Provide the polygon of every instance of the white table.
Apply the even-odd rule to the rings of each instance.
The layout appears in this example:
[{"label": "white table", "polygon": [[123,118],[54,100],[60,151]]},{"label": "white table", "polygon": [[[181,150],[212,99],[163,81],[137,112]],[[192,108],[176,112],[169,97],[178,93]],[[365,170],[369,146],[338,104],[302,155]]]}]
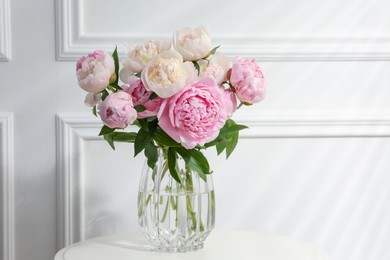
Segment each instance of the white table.
[{"label": "white table", "polygon": [[305,242],[296,240],[286,237],[253,232],[235,231],[218,231],[214,230],[206,240],[204,248],[196,251],[184,253],[173,253],[155,252],[150,250],[146,241],[141,234],[134,234],[127,236],[112,236],[100,237],[73,244],[59,251],[55,256],[55,260],[173,260],[177,259],[184,260],[217,260],[221,259],[226,260],[232,259],[233,260],[329,260],[328,256],[324,252],[310,244]]}]

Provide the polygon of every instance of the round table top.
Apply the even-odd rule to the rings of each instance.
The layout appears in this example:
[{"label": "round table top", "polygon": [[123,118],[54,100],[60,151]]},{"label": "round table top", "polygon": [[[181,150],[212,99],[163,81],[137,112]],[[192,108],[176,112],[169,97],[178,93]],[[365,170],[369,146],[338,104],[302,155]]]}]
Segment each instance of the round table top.
[{"label": "round table top", "polygon": [[142,234],[133,234],[126,236],[108,236],[100,237],[83,241],[64,248],[57,253],[54,260],[133,260],[166,260],[170,259],[191,260],[213,260],[217,259],[252,260],[264,259],[269,260],[330,260],[325,252],[306,242],[292,239],[287,237],[246,231],[221,231],[213,230],[205,242],[204,248],[199,250],[185,253],[175,253],[157,252],[150,250],[147,241],[143,238]]}]

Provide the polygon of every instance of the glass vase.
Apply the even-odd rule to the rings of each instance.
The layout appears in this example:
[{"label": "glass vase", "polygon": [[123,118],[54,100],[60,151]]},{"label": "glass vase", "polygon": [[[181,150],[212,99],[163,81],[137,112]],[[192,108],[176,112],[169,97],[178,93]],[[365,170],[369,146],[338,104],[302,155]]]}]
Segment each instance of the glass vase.
[{"label": "glass vase", "polygon": [[166,150],[159,148],[158,155],[158,160],[153,170],[145,163],[139,186],[138,201],[138,219],[141,230],[152,247],[155,251],[178,252],[183,252],[196,250],[202,248],[205,240],[213,228],[215,223],[215,202],[213,182],[211,174],[201,177],[195,172],[191,172],[186,166],[182,159],[177,160],[176,169],[181,179],[181,183],[177,182],[171,175],[169,170]]}]

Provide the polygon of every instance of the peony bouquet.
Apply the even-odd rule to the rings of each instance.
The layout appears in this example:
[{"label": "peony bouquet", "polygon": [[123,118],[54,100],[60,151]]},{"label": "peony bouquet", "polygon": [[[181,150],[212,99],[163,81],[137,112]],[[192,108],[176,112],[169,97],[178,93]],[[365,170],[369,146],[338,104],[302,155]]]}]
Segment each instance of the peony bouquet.
[{"label": "peony bouquet", "polygon": [[[238,56],[231,64],[227,56],[218,51],[219,46],[212,48],[210,34],[207,28],[200,26],[194,29],[185,28],[174,33],[172,41],[152,40],[135,47],[129,51],[121,69],[116,48],[112,55],[101,50],[97,50],[79,59],[77,63],[77,75],[79,86],[87,92],[85,104],[92,107],[93,114],[100,117],[104,124],[100,133],[114,150],[114,142],[127,142],[134,143],[134,157],[143,151],[147,159],[148,166],[153,169],[157,160],[159,147],[165,151],[170,174],[179,184],[182,180],[175,167],[176,160],[183,159],[187,168],[203,177],[211,172],[207,159],[201,151],[215,145],[218,155],[225,151],[228,158],[237,145],[239,131],[247,127],[235,123],[231,118],[234,112],[243,105],[248,106],[261,101],[265,97],[264,78],[263,73],[255,60]],[[127,125],[135,125],[139,127],[138,132],[125,132]],[[125,84],[120,85],[119,80]]]}]

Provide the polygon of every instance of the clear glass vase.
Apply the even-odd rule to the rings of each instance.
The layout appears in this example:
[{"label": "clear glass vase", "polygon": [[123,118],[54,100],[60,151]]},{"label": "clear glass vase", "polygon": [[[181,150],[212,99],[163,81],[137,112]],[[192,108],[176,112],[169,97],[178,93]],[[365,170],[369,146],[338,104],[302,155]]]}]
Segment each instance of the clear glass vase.
[{"label": "clear glass vase", "polygon": [[202,248],[205,240],[213,228],[215,223],[215,203],[214,190],[212,176],[208,175],[201,178],[196,172],[192,172],[186,168],[183,160],[178,158],[177,162],[176,169],[180,176],[181,184],[176,181],[169,172],[166,151],[160,147],[158,160],[153,170],[145,163],[144,169],[140,181],[138,199],[138,217],[140,228],[154,250],[172,252],[183,252],[196,250]]}]

